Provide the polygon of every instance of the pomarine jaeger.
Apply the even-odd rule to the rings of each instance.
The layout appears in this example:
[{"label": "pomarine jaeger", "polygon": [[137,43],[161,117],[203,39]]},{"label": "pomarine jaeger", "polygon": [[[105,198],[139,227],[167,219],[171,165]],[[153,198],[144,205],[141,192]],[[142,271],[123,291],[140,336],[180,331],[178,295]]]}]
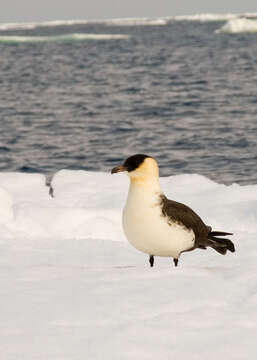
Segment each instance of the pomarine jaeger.
[{"label": "pomarine jaeger", "polygon": [[130,185],[126,204],[123,213],[123,228],[128,241],[137,249],[149,255],[150,266],[154,266],[154,256],[172,257],[176,267],[180,256],[184,252],[191,251],[198,248],[203,249],[210,247],[214,249],[220,254],[225,255],[228,250],[234,253],[235,249],[231,240],[222,237],[233,233],[217,231],[212,231],[211,227],[204,224],[201,218],[189,207],[181,203],[168,199],[163,193],[160,187],[159,180],[159,170],[157,162],[153,157],[141,154],[136,154],[126,159],[122,165],[117,166],[112,169],[111,173],[126,172],[130,179]]}]

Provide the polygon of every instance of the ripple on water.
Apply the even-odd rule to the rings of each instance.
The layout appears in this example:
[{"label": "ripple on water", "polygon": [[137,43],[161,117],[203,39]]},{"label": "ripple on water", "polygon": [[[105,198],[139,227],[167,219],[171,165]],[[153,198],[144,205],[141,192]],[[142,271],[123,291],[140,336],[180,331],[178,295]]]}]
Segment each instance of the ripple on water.
[{"label": "ripple on water", "polygon": [[[0,81],[0,137],[1,171],[43,172],[50,174],[62,168],[109,171],[111,167],[133,153],[148,153],[158,159],[162,176],[183,173],[200,173],[222,183],[238,182],[242,184],[255,183],[257,179],[255,168],[257,151],[256,100],[257,46],[255,36],[229,36],[215,33],[218,23],[174,22],[160,27],[108,26],[108,33],[130,35],[129,39],[58,42],[1,44]],[[66,31],[73,33],[103,33],[107,28],[100,24],[75,24],[68,27],[46,27],[26,30],[26,36],[60,36]],[[23,36],[25,30],[12,31],[12,35]]]}]

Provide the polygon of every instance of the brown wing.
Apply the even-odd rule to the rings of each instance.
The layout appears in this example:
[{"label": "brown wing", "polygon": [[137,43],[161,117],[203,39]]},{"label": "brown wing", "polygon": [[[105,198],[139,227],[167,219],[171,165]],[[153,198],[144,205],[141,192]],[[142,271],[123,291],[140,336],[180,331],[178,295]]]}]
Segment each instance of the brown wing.
[{"label": "brown wing", "polygon": [[192,229],[195,234],[196,247],[200,246],[205,246],[210,231],[210,227],[204,224],[201,218],[189,207],[181,203],[167,199],[163,194],[162,199],[162,212],[164,216],[168,216],[172,220],[184,226],[188,229]]}]

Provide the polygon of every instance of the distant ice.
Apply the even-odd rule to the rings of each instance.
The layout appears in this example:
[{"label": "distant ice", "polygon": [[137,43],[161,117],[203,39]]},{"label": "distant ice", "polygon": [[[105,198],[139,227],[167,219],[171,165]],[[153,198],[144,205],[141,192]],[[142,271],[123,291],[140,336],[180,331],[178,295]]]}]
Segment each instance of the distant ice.
[{"label": "distant ice", "polygon": [[108,25],[125,26],[160,26],[167,25],[168,21],[169,23],[169,18],[115,18],[117,19],[112,19],[104,21],[104,23]]},{"label": "distant ice", "polygon": [[250,13],[234,14],[230,13],[226,14],[206,13],[201,14],[172,16],[150,18],[146,17],[136,18],[125,18],[101,19],[94,19],[90,20],[84,19],[59,20],[45,21],[41,22],[19,23],[4,23],[0,24],[0,31],[4,31],[29,30],[41,27],[73,26],[74,25],[84,25],[96,23],[110,26],[163,26],[168,24],[174,21],[192,21],[203,22],[218,21],[222,21],[245,18],[253,18],[253,19],[257,17],[257,13]]},{"label": "distant ice", "polygon": [[54,197],[50,197],[45,178],[42,174],[0,173],[0,340],[1,358],[5,360],[46,360],[110,359],[115,360],[167,359],[178,358],[182,360],[254,359],[257,351],[256,335],[257,329],[257,247],[256,243],[257,221],[257,185],[241,186],[237,184],[226,186],[199,175],[178,175],[160,179],[162,187],[168,197],[189,204],[213,229],[234,232],[232,239],[236,247],[236,253],[222,256],[211,249],[182,254],[178,268],[173,267],[171,259],[158,257],[154,268],[149,268],[147,256],[135,250],[126,241],[121,228],[121,216],[128,189],[128,179],[125,174],[112,175],[105,173],[62,170],[55,174],[52,183]]},{"label": "distant ice", "polygon": [[55,20],[51,21],[38,22],[22,23],[4,23],[0,24],[0,31],[4,31],[9,30],[7,31],[14,30],[25,30],[34,29],[38,27],[47,27],[66,26],[70,26],[78,24],[87,24],[90,22],[87,20]]},{"label": "distant ice", "polygon": [[257,31],[257,20],[255,19],[241,18],[237,18],[235,19],[230,20],[219,29],[215,31],[217,32],[215,33],[232,33],[230,34],[239,33],[256,33]]},{"label": "distant ice", "polygon": [[173,18],[177,21],[197,21],[202,22],[219,21],[223,21],[237,18],[240,15],[234,14],[220,14],[210,13],[206,13],[204,14],[184,15],[176,16]]},{"label": "distant ice", "polygon": [[4,23],[0,24],[0,31],[21,30],[25,30],[34,29],[40,27],[53,27],[62,26],[85,25],[95,23],[116,26],[159,26],[166,25],[170,18],[148,18],[118,18],[102,20],[61,20],[49,21],[34,23]]},{"label": "distant ice", "polygon": [[35,43],[42,42],[63,42],[68,41],[103,40],[111,40],[128,39],[130,35],[120,34],[100,34],[80,33],[75,33],[71,34],[67,34],[56,36],[11,36],[13,35],[0,36],[0,42],[13,43],[31,42]]}]

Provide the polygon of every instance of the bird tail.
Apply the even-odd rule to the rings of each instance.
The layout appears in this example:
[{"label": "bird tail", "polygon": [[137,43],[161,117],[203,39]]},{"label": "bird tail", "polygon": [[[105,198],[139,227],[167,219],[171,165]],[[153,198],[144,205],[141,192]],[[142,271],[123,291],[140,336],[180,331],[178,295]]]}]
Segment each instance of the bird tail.
[{"label": "bird tail", "polygon": [[215,231],[210,231],[208,238],[210,242],[210,244],[209,245],[218,252],[223,255],[225,255],[227,251],[228,250],[232,252],[235,252],[235,248],[233,242],[230,240],[225,238],[221,238],[218,236],[222,236],[233,235],[232,233],[223,232]]}]

